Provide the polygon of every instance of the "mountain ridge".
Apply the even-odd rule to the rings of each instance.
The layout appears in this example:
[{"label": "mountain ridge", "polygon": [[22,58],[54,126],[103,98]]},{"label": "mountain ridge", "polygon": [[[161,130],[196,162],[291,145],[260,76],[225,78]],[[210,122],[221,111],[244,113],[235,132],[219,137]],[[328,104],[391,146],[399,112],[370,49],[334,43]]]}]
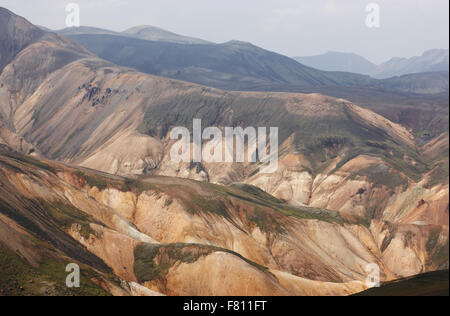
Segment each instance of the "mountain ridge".
[{"label": "mountain ridge", "polygon": [[[346,100],[314,93],[240,92],[227,91],[147,74],[102,60],[66,37],[50,33],[24,44],[21,28],[13,28],[20,36],[10,37],[3,49],[18,52],[4,59],[7,63],[0,75],[0,265],[1,294],[15,294],[21,286],[26,294],[65,294],[62,274],[66,261],[82,263],[87,293],[129,295],[346,295],[365,291],[366,267],[371,262],[379,265],[382,279],[387,281],[448,267],[448,154],[448,130],[421,143],[411,130]],[[206,126],[278,126],[280,130],[279,169],[272,175],[261,174],[255,163],[174,163],[167,152],[173,143],[166,134],[174,126],[191,126],[193,118],[201,118]],[[11,261],[16,270],[10,276]],[[36,258],[49,258],[43,262]]]},{"label": "mountain ridge", "polygon": [[424,52],[422,55],[409,58],[394,57],[388,61],[378,65],[371,62],[359,55],[352,53],[330,52],[320,55],[301,57],[294,57],[294,59],[311,67],[327,71],[347,71],[369,75],[378,79],[386,79],[408,75],[422,73],[441,72],[449,70],[449,49],[432,49]]},{"label": "mountain ridge", "polygon": [[372,75],[375,70],[377,66],[363,57],[353,53],[349,53],[337,52],[330,51],[322,55],[309,56],[301,57],[294,57],[295,60],[301,63],[320,70],[327,71],[340,71],[364,74],[367,75]]}]

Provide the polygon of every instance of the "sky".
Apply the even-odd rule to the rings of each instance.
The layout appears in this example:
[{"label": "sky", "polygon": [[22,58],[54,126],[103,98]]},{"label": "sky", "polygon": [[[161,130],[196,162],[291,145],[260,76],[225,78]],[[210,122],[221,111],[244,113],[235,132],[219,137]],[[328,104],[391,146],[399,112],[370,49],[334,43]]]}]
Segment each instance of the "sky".
[{"label": "sky", "polygon": [[[77,3],[80,8],[80,20],[82,26],[93,26],[117,31],[121,31],[137,25],[153,25],[177,33],[219,43],[235,40],[250,42],[263,48],[289,56],[307,56],[320,54],[330,51],[351,52],[361,55],[378,64],[395,57],[410,57],[420,55],[427,50],[437,48],[449,49],[449,0],[225,0],[30,0],[0,0],[0,5],[26,18],[32,23],[54,29],[64,29],[67,15],[66,6],[70,3]],[[366,6],[371,3],[376,3],[379,8],[379,27],[369,28],[366,24],[367,16],[373,12],[366,12]]]}]

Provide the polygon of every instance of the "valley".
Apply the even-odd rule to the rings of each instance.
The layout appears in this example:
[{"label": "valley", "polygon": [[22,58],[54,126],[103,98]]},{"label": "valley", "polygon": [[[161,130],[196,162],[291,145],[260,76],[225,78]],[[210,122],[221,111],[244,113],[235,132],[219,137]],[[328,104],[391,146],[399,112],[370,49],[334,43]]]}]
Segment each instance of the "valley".
[{"label": "valley", "polygon": [[[61,35],[41,29],[6,9],[0,10],[0,295],[231,296],[343,296],[368,291],[366,266],[377,264],[383,284],[421,274],[448,269],[449,216],[448,129],[448,73],[421,74],[379,81],[366,76],[323,72],[241,42],[214,44],[160,30],[133,29],[128,37],[96,30],[97,35]],[[277,172],[265,174],[258,163],[173,162],[170,158],[170,131],[177,125],[191,129],[193,120],[202,118],[202,127],[279,127],[279,155]],[[158,66],[175,65],[178,57],[170,53],[173,46],[215,70],[232,69],[232,76],[187,67],[175,76],[163,69],[145,71],[134,64],[124,64],[85,46],[94,37],[93,43],[106,52],[120,52],[114,45],[138,45],[168,59],[158,59]],[[81,292],[64,286],[66,264],[77,263],[82,269]],[[250,59],[253,70],[231,60],[224,66],[215,59],[222,54]],[[247,88],[233,91],[233,85]],[[430,85],[422,86],[424,76]],[[206,51],[208,58],[198,56]],[[119,54],[125,60],[134,60]]]}]

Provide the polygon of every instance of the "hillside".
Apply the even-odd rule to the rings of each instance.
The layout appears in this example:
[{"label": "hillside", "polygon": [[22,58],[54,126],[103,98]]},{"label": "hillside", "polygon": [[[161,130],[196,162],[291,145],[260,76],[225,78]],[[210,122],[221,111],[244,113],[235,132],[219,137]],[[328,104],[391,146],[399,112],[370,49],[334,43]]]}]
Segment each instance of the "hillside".
[{"label": "hillside", "polygon": [[333,52],[328,52],[322,55],[299,57],[293,57],[296,61],[310,67],[325,71],[338,71],[355,73],[367,75],[372,75],[376,70],[377,66],[363,57],[356,54],[351,53]]},{"label": "hillside", "polygon": [[394,58],[383,64],[379,65],[376,71],[373,75],[377,78],[386,78],[410,74],[430,72],[440,72],[449,70],[449,50],[439,49],[426,51],[422,56],[418,56],[409,58]]},{"label": "hillside", "polygon": [[321,55],[300,57],[294,57],[295,60],[307,66],[326,71],[344,71],[367,75],[380,79],[385,79],[389,78],[422,73],[443,72],[448,72],[449,68],[449,51],[442,49],[435,49],[424,52],[423,55],[409,58],[402,58],[396,57],[384,63],[377,65],[370,62],[363,57],[352,53],[330,52]]},{"label": "hillside", "polygon": [[[4,114],[3,142],[20,151],[77,164],[115,174],[131,175],[148,174],[162,174],[207,179],[219,183],[255,181],[249,178],[257,175],[259,168],[251,164],[244,167],[237,165],[219,168],[204,166],[204,171],[198,174],[187,166],[175,166],[169,162],[167,132],[174,126],[191,126],[193,118],[202,117],[204,126],[280,126],[280,142],[285,148],[282,155],[298,157],[298,173],[307,172],[310,178],[335,173],[347,163],[363,155],[375,156],[411,181],[420,182],[441,158],[429,158],[421,154],[421,148],[417,147],[415,135],[402,126],[342,99],[336,99],[315,94],[227,92],[163,78],[150,76],[103,61],[74,46],[80,52],[66,60],[59,61],[48,56],[54,56],[69,43],[54,34],[48,34],[49,38],[29,46],[15,58],[0,76],[1,90],[9,94],[9,102],[0,104]],[[42,78],[34,81],[32,86],[22,86],[13,80],[19,70],[23,78]],[[51,60],[57,63],[42,64],[40,68],[31,67],[37,54],[44,60]],[[137,144],[124,152],[122,147],[127,143]]]},{"label": "hillside", "polygon": [[[294,87],[295,92],[302,92],[308,88],[340,87],[344,88],[355,87],[363,89],[384,87],[383,90],[420,93],[448,92],[448,77],[437,76],[433,78],[433,83],[439,82],[435,87],[428,80],[431,75],[417,83],[420,77],[413,78],[416,83],[410,84],[405,90],[406,82],[401,86],[388,80],[377,80],[365,75],[339,71],[323,71],[308,67],[290,58],[260,48],[249,43],[234,41],[221,44],[208,43],[192,44],[157,41],[153,41],[131,38],[126,34],[109,35],[105,34],[94,34],[90,31],[85,34],[80,34],[76,31],[69,37],[98,56],[119,65],[133,68],[149,74],[163,76],[209,86],[221,89],[244,91],[285,91],[286,87]],[[408,81],[406,76],[402,81]]]},{"label": "hillside", "polygon": [[449,73],[447,68],[447,71],[435,72],[418,73],[414,74],[404,75],[383,80],[379,85],[381,89],[393,89],[397,91],[417,93],[428,94],[436,94],[449,91]]},{"label": "hillside", "polygon": [[157,27],[151,26],[137,26],[126,30],[121,33],[129,36],[151,41],[155,41],[175,43],[184,44],[211,44],[207,41],[190,37],[180,35],[167,31]]},{"label": "hillside", "polygon": [[225,89],[237,90],[241,87],[264,85],[270,83],[293,84],[307,86],[340,85],[352,85],[358,82],[370,82],[370,79],[360,75],[354,75],[342,73],[324,73],[302,65],[287,57],[261,49],[248,43],[233,41],[222,44],[183,44],[151,41],[131,38],[123,36],[99,35],[86,35],[70,35],[71,38],[97,55],[116,64],[134,68],[143,72]]},{"label": "hillside", "polygon": [[[418,137],[420,145],[448,131],[448,73],[429,73],[410,75],[383,80],[368,80],[368,78],[340,72],[320,72],[300,67],[285,57],[265,51],[249,44],[236,42],[220,45],[209,43],[205,45],[187,45],[159,42],[152,42],[127,38],[128,34],[88,27],[63,29],[57,33],[78,37],[81,43],[101,56],[116,63],[132,67],[144,72],[200,83],[210,86],[234,90],[295,92],[306,93],[319,93],[345,99],[375,112],[405,127]],[[201,67],[195,68],[195,63]],[[416,93],[427,93],[421,95]]]},{"label": "hillside", "polygon": [[[14,294],[23,287],[25,293],[69,294],[57,283],[61,276],[52,274],[70,260],[90,267],[85,278],[91,292],[79,294],[148,295],[347,295],[365,290],[365,265],[377,262],[386,281],[448,268],[448,129],[444,116],[426,118],[428,126],[438,126],[431,133],[415,134],[406,124],[399,124],[347,100],[314,93],[232,92],[147,74],[103,60],[66,37],[40,30],[6,10],[0,9],[1,23],[7,30],[0,55],[4,66],[0,74],[0,222],[1,271],[12,271],[0,275],[3,294]],[[171,143],[167,133],[175,126],[191,127],[194,118],[201,118],[204,126],[277,126],[280,132],[279,168],[274,174],[263,174],[256,163],[174,163],[169,156]],[[239,41],[221,45],[221,50],[232,56],[231,50],[250,51],[248,58],[255,61],[254,75],[273,66],[264,64],[267,57],[279,58],[284,80],[299,73],[318,85],[334,81],[321,73],[292,61]],[[442,97],[431,102],[437,114]],[[244,71],[234,62],[229,65],[238,73]],[[263,80],[275,80],[271,77],[264,71]],[[255,51],[263,57],[253,60]],[[407,117],[414,118],[410,107]],[[153,42],[139,40],[146,46]]]},{"label": "hillside", "polygon": [[[70,36],[86,34],[87,35],[105,35],[122,36],[139,39],[157,42],[162,42],[184,44],[213,44],[207,41],[190,37],[184,36],[170,32],[154,26],[138,26],[130,28],[122,32],[111,31],[104,29],[93,27],[80,26],[82,27],[73,27],[62,29],[63,30],[51,31],[61,35]],[[46,31],[50,31],[47,28]]]},{"label": "hillside", "polygon": [[[294,295],[345,295],[364,291],[365,264],[376,262],[382,267],[382,280],[391,280],[405,267],[396,265],[392,253],[402,256],[405,263],[417,251],[428,269],[437,269],[445,260],[445,248],[448,243],[448,229],[431,226],[418,226],[384,222],[375,222],[369,227],[322,209],[289,206],[266,194],[247,186],[222,187],[188,180],[160,177],[148,177],[138,180],[110,176],[93,171],[27,158],[2,147],[0,151],[0,231],[2,295],[13,294],[19,284],[21,293],[57,295],[68,294],[61,282],[65,264],[75,261],[84,267],[82,292],[71,290],[73,295],[97,295],[101,293],[119,295]],[[10,269],[14,269],[21,278],[11,278]],[[403,270],[406,275],[415,273]]]},{"label": "hillside", "polygon": [[44,35],[42,31],[21,17],[11,15],[11,12],[0,7],[0,73],[4,68],[15,56],[20,51]]}]

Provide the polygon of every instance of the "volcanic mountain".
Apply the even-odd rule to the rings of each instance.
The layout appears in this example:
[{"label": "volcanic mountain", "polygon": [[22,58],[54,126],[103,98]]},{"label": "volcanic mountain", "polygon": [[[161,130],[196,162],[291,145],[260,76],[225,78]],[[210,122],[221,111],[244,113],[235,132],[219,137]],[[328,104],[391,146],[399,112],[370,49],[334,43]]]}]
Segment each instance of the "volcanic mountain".
[{"label": "volcanic mountain", "polygon": [[301,63],[310,67],[327,71],[343,71],[369,75],[375,78],[383,79],[421,73],[444,72],[448,72],[449,68],[449,50],[439,49],[434,49],[425,52],[420,56],[409,58],[394,58],[382,64],[377,65],[358,55],[350,53],[333,52],[329,52],[322,55],[302,57],[294,57],[294,59]]},{"label": "volcanic mountain", "polygon": [[[376,112],[394,122],[405,126],[417,135],[428,135],[435,137],[446,131],[448,123],[448,92],[449,80],[448,71],[438,72],[419,73],[383,80],[377,80],[362,75],[340,71],[322,71],[302,65],[287,57],[263,49],[249,43],[234,41],[222,44],[194,41],[179,35],[162,31],[162,34],[174,34],[170,36],[157,36],[154,32],[155,28],[141,27],[134,28],[134,32],[113,32],[94,28],[81,27],[65,29],[57,33],[66,35],[97,55],[116,64],[133,68],[143,72],[187,81],[222,89],[245,91],[278,91],[299,93],[319,93],[345,99]],[[333,64],[339,64],[348,59],[345,63],[367,66],[364,62],[353,56],[338,54],[333,60]],[[132,33],[143,35],[137,38]]]},{"label": "volcanic mountain", "polygon": [[424,52],[421,56],[417,56],[409,58],[394,58],[378,66],[374,74],[375,77],[380,78],[385,78],[410,74],[430,72],[440,72],[449,70],[449,50],[439,49],[435,49]]},{"label": "volcanic mountain", "polygon": [[340,71],[356,73],[368,75],[372,75],[375,70],[377,66],[363,57],[356,54],[351,53],[333,52],[328,52],[322,55],[299,57],[294,57],[295,60],[307,66],[326,71]]},{"label": "volcanic mountain", "polygon": [[[3,249],[0,264],[21,270],[1,277],[9,285],[1,290],[12,294],[18,284],[31,293],[42,290],[57,294],[62,291],[48,267],[74,261],[91,268],[85,277],[91,289],[112,294],[224,295],[254,295],[349,294],[365,290],[366,264],[375,263],[381,267],[383,281],[448,268],[448,129],[429,139],[418,138],[407,128],[348,101],[317,94],[250,92],[231,92],[146,74],[102,60],[66,37],[43,31],[5,9],[0,8],[1,39],[0,69],[0,143],[4,144],[0,153],[0,244]],[[278,171],[270,175],[260,173],[258,164],[173,163],[169,157],[171,143],[167,133],[175,126],[190,127],[194,118],[201,118],[205,126],[278,126],[280,131],[280,162]]]},{"label": "volcanic mountain", "polygon": [[[433,79],[441,84],[428,83],[428,78],[422,78],[420,90],[410,86],[408,91],[397,85],[390,85],[389,81],[373,79],[367,75],[359,74],[361,68],[365,74],[371,69],[370,64],[357,56],[334,53],[323,58],[332,60],[333,64],[349,64],[348,68],[327,68],[331,69],[345,69],[340,71],[325,71],[312,68],[285,56],[265,50],[250,43],[235,40],[219,44],[188,38],[152,27],[137,27],[122,33],[83,27],[66,29],[58,32],[66,35],[100,57],[119,65],[131,67],[143,72],[201,84],[221,89],[255,91],[285,91],[286,86],[291,86],[297,92],[301,92],[307,87],[357,87],[361,89],[376,88],[392,91],[423,93],[435,93],[430,88],[436,89],[440,92],[448,92],[448,76],[437,76]],[[424,66],[421,71],[411,69],[411,73],[429,72],[439,70],[448,72],[448,68],[440,66],[433,68]],[[307,65],[317,65],[307,59]],[[409,74],[405,68],[401,75]],[[351,73],[354,68],[359,71]],[[404,82],[410,77],[404,77]],[[416,81],[421,77],[415,76]],[[369,74],[373,75],[375,69]]]}]

